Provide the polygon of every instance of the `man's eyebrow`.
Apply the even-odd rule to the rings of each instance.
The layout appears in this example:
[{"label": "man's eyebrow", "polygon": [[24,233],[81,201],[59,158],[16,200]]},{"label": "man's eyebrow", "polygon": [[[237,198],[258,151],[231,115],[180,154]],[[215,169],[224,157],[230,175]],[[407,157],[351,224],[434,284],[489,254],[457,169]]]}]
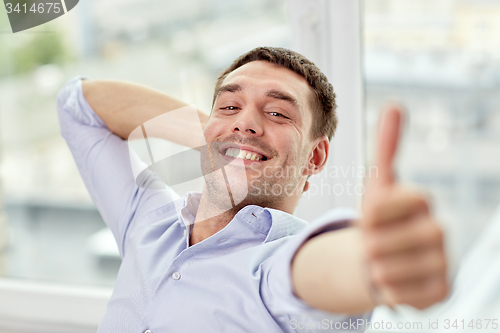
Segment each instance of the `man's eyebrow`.
[{"label": "man's eyebrow", "polygon": [[301,109],[301,105],[299,101],[296,98],[289,94],[282,91],[276,90],[271,90],[266,93],[267,98],[268,97],[269,97],[286,101],[290,103],[295,107],[298,109]]},{"label": "man's eyebrow", "polygon": [[[286,101],[293,105],[296,108],[300,110],[301,106],[300,102],[293,96],[285,92],[278,90],[272,89],[274,90],[269,90],[266,94],[267,97],[269,97]],[[223,92],[236,92],[244,90],[242,85],[236,83],[224,85],[218,88],[216,92],[215,96],[219,96]]]},{"label": "man's eyebrow", "polygon": [[222,92],[235,92],[243,90],[243,87],[239,84],[226,84],[228,85],[220,86],[216,91],[215,96],[219,96]]}]

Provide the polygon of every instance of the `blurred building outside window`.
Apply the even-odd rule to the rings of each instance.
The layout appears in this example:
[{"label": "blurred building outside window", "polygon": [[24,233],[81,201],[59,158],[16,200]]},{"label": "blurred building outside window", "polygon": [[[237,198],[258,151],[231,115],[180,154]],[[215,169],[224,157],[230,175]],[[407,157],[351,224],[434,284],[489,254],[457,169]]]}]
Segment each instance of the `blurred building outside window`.
[{"label": "blurred building outside window", "polygon": [[465,253],[485,226],[500,201],[500,150],[498,133],[500,114],[499,100],[500,80],[500,24],[497,18],[500,13],[500,1],[450,0],[423,1],[401,0],[365,0],[363,20],[364,68],[366,87],[367,153],[373,152],[373,140],[380,110],[387,101],[396,100],[405,105],[408,111],[403,145],[399,158],[398,171],[401,179],[423,185],[433,199],[435,211],[449,234],[449,247],[456,261]]},{"label": "blurred building outside window", "polygon": [[[214,83],[219,73],[239,55],[257,46],[266,45],[289,47],[291,38],[286,1],[189,1],[185,2],[161,1],[83,1],[75,9],[59,19],[24,33],[0,35],[0,48],[9,51],[0,55],[1,132],[2,154],[1,167],[5,207],[12,236],[2,276],[52,282],[113,287],[120,262],[114,241],[92,203],[80,178],[70,153],[60,135],[55,106],[57,92],[67,80],[76,75],[86,75],[91,78],[107,78],[128,80],[154,87],[196,106],[208,113],[210,109]],[[1,13],[0,21],[2,29],[8,30],[7,14]],[[179,191],[200,190],[199,184],[187,184]]]},{"label": "blurred building outside window", "polygon": [[[398,323],[423,323],[422,332],[443,331],[446,318],[465,322],[465,331],[476,331],[469,323],[486,323],[485,318],[497,316],[500,310],[498,278],[500,274],[498,263],[500,253],[498,234],[500,219],[498,211],[500,200],[500,121],[500,51],[498,47],[500,40],[500,0],[364,0],[363,28],[364,66],[366,101],[367,153],[373,152],[375,132],[380,110],[388,100],[400,101],[408,109],[403,141],[398,160],[398,176],[404,182],[412,182],[422,186],[432,199],[434,212],[445,230],[452,282],[452,293],[450,299],[425,311],[419,311],[403,306],[394,311],[383,306],[376,309],[371,321]],[[439,330],[429,328],[429,322],[439,320]],[[491,331],[492,327],[481,326],[486,331]],[[385,331],[375,329],[368,332]]]}]

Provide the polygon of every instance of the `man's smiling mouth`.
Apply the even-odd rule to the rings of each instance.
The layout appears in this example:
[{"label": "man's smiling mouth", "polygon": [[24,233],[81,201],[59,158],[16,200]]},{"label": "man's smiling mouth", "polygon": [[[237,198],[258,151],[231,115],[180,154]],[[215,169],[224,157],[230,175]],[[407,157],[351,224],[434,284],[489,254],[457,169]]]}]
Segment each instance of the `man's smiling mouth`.
[{"label": "man's smiling mouth", "polygon": [[267,161],[271,158],[266,155],[263,151],[252,146],[241,145],[233,143],[224,143],[219,149],[219,153],[224,156],[230,160],[239,159],[250,162],[263,162]]},{"label": "man's smiling mouth", "polygon": [[237,148],[227,148],[224,154],[224,155],[236,158],[255,161],[266,161],[267,157],[263,155],[258,153]]}]

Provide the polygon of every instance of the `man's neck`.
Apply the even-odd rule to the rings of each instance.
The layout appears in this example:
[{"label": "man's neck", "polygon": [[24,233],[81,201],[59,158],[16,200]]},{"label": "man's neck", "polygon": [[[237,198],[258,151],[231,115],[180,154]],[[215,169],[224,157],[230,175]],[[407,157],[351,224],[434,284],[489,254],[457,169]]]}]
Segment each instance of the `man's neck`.
[{"label": "man's neck", "polygon": [[210,237],[218,232],[228,225],[236,214],[227,212],[211,218],[198,221],[198,214],[192,229],[190,240],[190,246],[200,242]]},{"label": "man's neck", "polygon": [[233,219],[238,212],[244,207],[251,204],[280,210],[292,214],[298,201],[299,197],[290,197],[288,201],[264,202],[258,202],[254,201],[250,202],[245,200],[235,207],[228,203],[224,205],[219,202],[204,188],[196,214],[195,221],[191,228],[190,239],[190,246],[198,243],[210,237],[226,227]]},{"label": "man's neck", "polygon": [[192,226],[190,238],[190,246],[200,242],[212,236],[227,226],[241,208],[220,208],[217,204],[212,202],[209,198],[206,191],[203,190],[193,226]]}]

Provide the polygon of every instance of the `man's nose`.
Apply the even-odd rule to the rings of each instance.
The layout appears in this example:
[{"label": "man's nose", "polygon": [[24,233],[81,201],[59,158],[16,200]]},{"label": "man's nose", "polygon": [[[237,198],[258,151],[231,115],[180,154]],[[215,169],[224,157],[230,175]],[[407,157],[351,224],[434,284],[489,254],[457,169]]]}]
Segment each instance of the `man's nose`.
[{"label": "man's nose", "polygon": [[232,125],[232,132],[240,132],[240,134],[248,135],[253,136],[260,136],[263,134],[263,130],[261,116],[259,112],[256,108],[245,108],[244,110],[240,111],[236,119]]}]

